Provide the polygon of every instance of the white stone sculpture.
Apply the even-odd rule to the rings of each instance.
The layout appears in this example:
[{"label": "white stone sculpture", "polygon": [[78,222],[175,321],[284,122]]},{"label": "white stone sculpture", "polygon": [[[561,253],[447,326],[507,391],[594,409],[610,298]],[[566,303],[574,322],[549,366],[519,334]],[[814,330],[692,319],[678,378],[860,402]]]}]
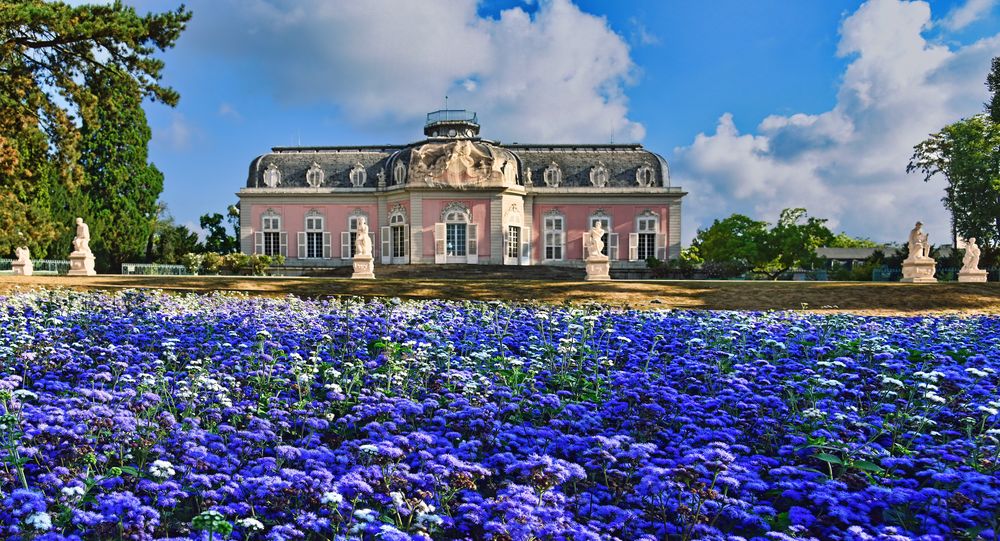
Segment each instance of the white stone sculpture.
[{"label": "white stone sculpture", "polygon": [[32,276],[33,272],[33,265],[30,259],[30,250],[26,247],[19,247],[15,249],[16,259],[12,263],[12,273],[16,275]]},{"label": "white stone sculpture", "polygon": [[76,235],[72,244],[73,250],[69,256],[70,268],[68,275],[73,276],[89,276],[96,275],[94,268],[94,256],[89,246],[90,236],[88,224],[84,223],[83,219],[78,217],[76,220]]},{"label": "white stone sculpture", "polygon": [[903,277],[900,282],[913,283],[933,283],[938,281],[934,277],[936,269],[936,261],[929,256],[930,246],[927,234],[922,231],[922,223],[918,221],[910,233],[908,241],[909,254],[907,259],[903,261],[902,268]]},{"label": "white stone sculpture", "polygon": [[963,265],[959,272],[958,279],[959,282],[987,282],[987,271],[979,269],[979,261],[981,254],[981,250],[977,243],[975,238],[969,238],[966,244],[965,253],[963,257]]},{"label": "white stone sculpture", "polygon": [[587,234],[588,236],[588,255],[585,261],[587,281],[599,281],[610,280],[610,261],[608,256],[602,253],[604,246],[603,237],[606,232],[603,228],[602,223],[598,220]]},{"label": "white stone sculpture", "polygon": [[353,272],[351,279],[375,279],[372,252],[372,246],[369,234],[369,229],[366,218],[360,216],[357,221],[355,248],[355,253],[353,259]]}]

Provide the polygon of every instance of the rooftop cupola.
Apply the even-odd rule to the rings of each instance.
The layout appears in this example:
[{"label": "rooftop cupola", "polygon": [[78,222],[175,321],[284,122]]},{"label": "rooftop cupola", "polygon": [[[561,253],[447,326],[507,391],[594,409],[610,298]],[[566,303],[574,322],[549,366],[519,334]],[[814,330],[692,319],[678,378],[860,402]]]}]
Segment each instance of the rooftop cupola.
[{"label": "rooftop cupola", "polygon": [[444,109],[428,113],[423,133],[430,138],[474,138],[478,136],[480,128],[476,113],[471,111]]}]

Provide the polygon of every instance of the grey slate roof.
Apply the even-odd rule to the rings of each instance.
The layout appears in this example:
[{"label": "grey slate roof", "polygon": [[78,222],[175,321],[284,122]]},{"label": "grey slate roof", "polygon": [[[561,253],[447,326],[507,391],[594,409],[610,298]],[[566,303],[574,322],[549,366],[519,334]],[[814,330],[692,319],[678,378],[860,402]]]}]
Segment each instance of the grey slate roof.
[{"label": "grey slate roof", "polygon": [[[636,171],[643,166],[650,166],[654,172],[653,187],[669,186],[669,172],[666,160],[638,144],[568,145],[556,145],[496,144],[515,155],[520,163],[518,184],[525,184],[525,169],[530,167],[534,186],[545,186],[542,173],[553,162],[559,165],[562,175],[561,187],[591,187],[590,172],[600,161],[610,172],[608,187],[623,188],[637,188]],[[265,187],[262,174],[270,164],[275,164],[281,173],[280,188],[308,187],[305,174],[315,161],[324,171],[323,187],[351,187],[349,173],[356,163],[364,165],[367,172],[366,187],[377,187],[377,173],[384,168],[387,186],[393,185],[392,171],[396,161],[402,161],[408,168],[411,149],[429,141],[421,141],[407,145],[312,147],[274,147],[271,152],[255,158],[250,165],[246,186],[250,188]]]}]

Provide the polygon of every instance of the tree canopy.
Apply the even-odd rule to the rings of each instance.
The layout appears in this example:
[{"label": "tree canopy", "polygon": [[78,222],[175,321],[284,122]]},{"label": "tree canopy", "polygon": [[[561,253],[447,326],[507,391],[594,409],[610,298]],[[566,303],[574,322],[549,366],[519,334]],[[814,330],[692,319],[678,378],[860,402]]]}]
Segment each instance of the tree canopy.
[{"label": "tree canopy", "polygon": [[833,240],[834,236],[825,225],[826,220],[808,216],[804,208],[790,208],[782,211],[776,224],[771,229],[768,222],[754,220],[744,215],[736,214],[722,220],[715,220],[708,229],[698,231],[692,247],[708,267],[719,268],[722,275],[736,275],[750,271],[764,274],[773,279],[794,268],[809,268],[817,262],[816,248],[826,245]]},{"label": "tree canopy", "polygon": [[[101,113],[107,106],[126,95],[132,104],[147,98],[173,106],[178,100],[177,92],[159,83],[164,63],[153,54],[174,45],[191,14],[182,7],[167,13],[140,15],[132,8],[119,3],[75,6],[38,0],[0,1],[0,218],[14,226],[0,229],[0,253],[9,253],[14,246],[27,244],[38,257],[46,254],[50,245],[73,224],[60,222],[73,206],[82,206],[78,199],[87,182],[83,153],[107,149],[84,144],[84,128],[102,125]],[[145,119],[133,115],[128,121],[145,125]],[[126,94],[107,90],[107,81]]]}]

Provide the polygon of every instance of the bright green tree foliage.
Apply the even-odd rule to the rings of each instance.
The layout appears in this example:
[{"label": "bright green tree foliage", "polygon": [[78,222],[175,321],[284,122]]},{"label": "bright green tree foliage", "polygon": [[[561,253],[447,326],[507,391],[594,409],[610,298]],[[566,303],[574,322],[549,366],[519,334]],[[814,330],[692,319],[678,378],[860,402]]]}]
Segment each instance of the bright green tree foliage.
[{"label": "bright green tree foliage", "polygon": [[826,246],[836,248],[876,248],[882,245],[868,238],[855,238],[842,232],[835,235],[832,239]]},{"label": "bright green tree foliage", "polygon": [[[164,63],[151,55],[173,45],[191,14],[183,9],[161,14],[138,15],[133,8],[120,4],[71,6],[57,2],[0,0],[0,219],[15,226],[0,228],[0,254],[7,255],[13,246],[27,244],[35,257],[70,249],[68,244],[53,251],[49,247],[73,226],[62,221],[74,210],[88,207],[79,199],[86,182],[83,163],[81,126],[97,126],[99,113],[117,96],[90,87],[88,73],[117,73],[137,95],[172,105],[179,99],[174,90],[158,84]],[[93,217],[82,216],[92,223]]]},{"label": "bright green tree foliage", "polygon": [[907,168],[907,172],[918,171],[923,174],[926,181],[939,174],[944,175],[948,181],[943,202],[952,215],[956,232],[963,237],[975,237],[983,249],[984,263],[992,260],[1000,246],[1000,124],[993,122],[985,113],[950,124],[916,146],[915,151]]},{"label": "bright green tree foliage", "polygon": [[238,242],[237,238],[229,234],[224,223],[226,219],[222,214],[216,213],[202,215],[200,218],[200,225],[202,229],[206,231],[206,237],[204,245],[204,251],[225,254],[238,251]]},{"label": "bright green tree foliage", "polygon": [[807,216],[806,210],[801,208],[783,209],[776,225],[769,229],[767,222],[757,221],[743,215],[735,214],[723,220],[716,220],[707,230],[699,230],[692,246],[706,265],[726,268],[724,274],[735,275],[750,271],[765,274],[774,280],[784,272],[796,268],[809,268],[817,262],[816,248],[827,245],[833,239],[833,235],[825,225],[826,220]]}]

